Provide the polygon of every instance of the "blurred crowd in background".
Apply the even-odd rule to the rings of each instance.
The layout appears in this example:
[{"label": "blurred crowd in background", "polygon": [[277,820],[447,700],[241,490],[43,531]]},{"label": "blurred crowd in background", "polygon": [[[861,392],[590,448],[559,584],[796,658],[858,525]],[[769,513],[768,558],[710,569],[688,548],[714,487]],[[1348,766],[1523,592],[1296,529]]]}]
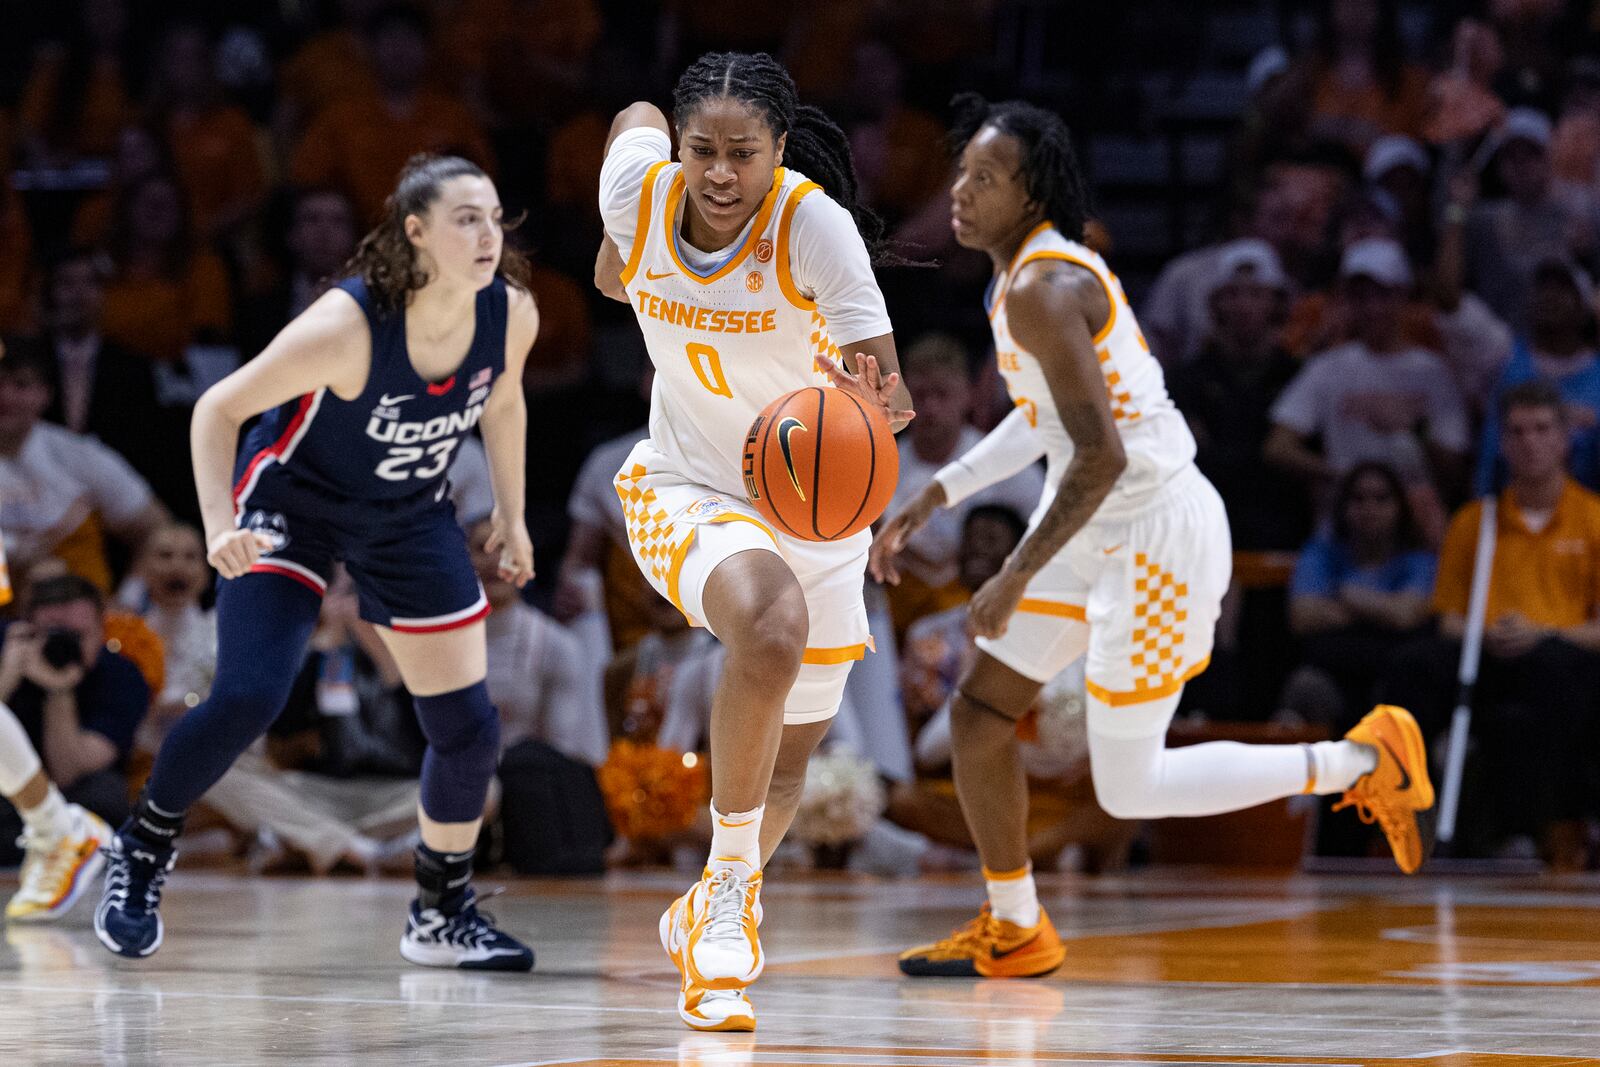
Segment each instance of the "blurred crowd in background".
[{"label": "blurred crowd in background", "polygon": [[[528,516],[540,576],[520,598],[478,559],[491,602],[489,686],[507,727],[491,850],[520,870],[561,872],[692,857],[705,797],[705,729],[720,650],[642,582],[631,559],[612,476],[645,427],[650,367],[631,313],[593,290],[598,178],[610,116],[635,98],[667,104],[677,71],[706,49],[770,50],[850,134],[863,189],[908,261],[881,277],[918,416],[900,439],[903,503],[1007,411],[981,302],[990,262],[954,245],[948,223],[947,103],[958,89],[1025,97],[1061,110],[1098,197],[1088,238],[1118,271],[1230,514],[1237,554],[1214,665],[1187,693],[1185,728],[1338,735],[1377,700],[1406,704],[1435,739],[1446,732],[1480,529],[1498,531],[1461,842],[1468,854],[1580,868],[1600,859],[1600,304],[1600,5],[1591,0],[1134,2],[1111,9],[1061,0],[748,0],[735,10],[683,0],[243,0],[225,5],[88,0],[9,11],[0,69],[0,518],[19,601],[0,659],[0,697],[41,730],[25,661],[47,629],[76,626],[92,661],[77,695],[80,721],[115,744],[110,768],[48,767],[68,794],[116,821],[166,727],[207,692],[216,641],[188,457],[187,414],[203,388],[258,352],[337,275],[412,152],[460,153],[488,168],[532,261],[543,326],[528,365]],[[868,590],[878,651],[858,666],[787,860],[897,873],[977,866],[949,785],[948,697],[970,652],[962,605],[1015,547],[1043,483],[1032,469],[941,516],[913,541],[901,585]],[[396,671],[344,587],[335,587],[292,701],[268,741],[219,783],[192,843],[267,869],[403,865],[422,742]],[[1068,674],[1025,720],[1036,864],[1110,870],[1151,855],[1148,836],[1097,811],[1083,762],[1081,678]],[[482,454],[467,450],[455,475],[456,508],[478,545],[490,503]],[[1382,841],[1328,822],[1315,846],[1326,855],[1365,855]]]}]

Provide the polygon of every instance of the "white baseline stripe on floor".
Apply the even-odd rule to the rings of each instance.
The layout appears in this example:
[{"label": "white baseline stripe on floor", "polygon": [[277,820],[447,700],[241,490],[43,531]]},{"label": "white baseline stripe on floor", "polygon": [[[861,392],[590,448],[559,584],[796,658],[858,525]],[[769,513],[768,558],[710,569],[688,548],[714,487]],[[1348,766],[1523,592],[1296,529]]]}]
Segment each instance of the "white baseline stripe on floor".
[{"label": "white baseline stripe on floor", "polygon": [[[0,982],[0,990],[62,994],[127,996],[154,999],[241,1000],[271,1002],[384,1006],[516,1009],[557,1013],[677,1015],[675,1009],[613,1006],[588,1003],[564,1005],[522,1001],[476,1001],[469,1003],[450,999],[428,1000],[416,998],[339,997],[335,996],[89,988]],[[813,1011],[779,1012],[764,1010],[761,1017],[796,1019],[812,1024],[826,1020],[911,1023],[933,1019],[950,1022],[982,1023],[994,1021],[994,1015],[954,1015],[944,1012],[931,1016],[908,1015],[904,1012],[888,1015],[840,1014]],[[1238,1020],[1219,1024],[1185,1024],[1192,1030],[1281,1034],[1285,1032],[1310,1033],[1394,1035],[1393,1027],[1307,1026],[1302,1023],[1274,1027],[1242,1025]],[[1149,1022],[1115,1022],[1102,1017],[1078,1019],[1056,1017],[1037,1023],[1041,1030],[1056,1028],[1127,1029],[1149,1030]],[[1565,1032],[1546,1029],[1530,1031],[1502,1030],[1477,1030],[1460,1035],[1469,1038],[1530,1037],[1594,1040],[1597,1030]],[[1489,1054],[1488,1050],[1464,1049],[1461,1054]],[[1568,1055],[1560,1052],[1545,1052],[1540,1055]],[[770,999],[776,990],[765,993]]]}]

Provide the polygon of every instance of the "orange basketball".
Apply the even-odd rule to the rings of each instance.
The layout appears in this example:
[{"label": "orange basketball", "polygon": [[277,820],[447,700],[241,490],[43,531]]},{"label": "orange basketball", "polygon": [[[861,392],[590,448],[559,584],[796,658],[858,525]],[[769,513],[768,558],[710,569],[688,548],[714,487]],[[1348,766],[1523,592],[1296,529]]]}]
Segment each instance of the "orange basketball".
[{"label": "orange basketball", "polygon": [[893,495],[898,477],[898,451],[889,424],[881,410],[865,403],[846,389],[813,387],[792,391],[769,404],[751,425],[744,447],[743,472],[748,499],[776,530],[807,541],[837,541],[865,529],[883,513]]}]

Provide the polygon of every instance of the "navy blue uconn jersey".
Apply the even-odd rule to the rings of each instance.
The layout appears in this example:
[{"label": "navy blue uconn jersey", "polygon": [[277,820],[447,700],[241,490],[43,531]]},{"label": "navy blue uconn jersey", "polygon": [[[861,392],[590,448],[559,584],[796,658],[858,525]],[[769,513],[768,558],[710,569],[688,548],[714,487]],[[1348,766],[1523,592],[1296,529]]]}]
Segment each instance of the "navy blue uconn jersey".
[{"label": "navy blue uconn jersey", "polygon": [[371,333],[371,365],[364,390],[358,398],[346,402],[324,387],[268,412],[247,435],[235,471],[235,504],[245,510],[258,490],[291,489],[297,482],[331,496],[361,501],[437,500],[444,495],[447,474],[460,441],[478,424],[494,382],[504,370],[507,320],[506,283],[498,277],[476,295],[476,330],[464,361],[448,380],[432,384],[418,375],[408,355],[404,313],[378,314],[360,277],[345,279],[336,286],[351,295],[365,312]]}]

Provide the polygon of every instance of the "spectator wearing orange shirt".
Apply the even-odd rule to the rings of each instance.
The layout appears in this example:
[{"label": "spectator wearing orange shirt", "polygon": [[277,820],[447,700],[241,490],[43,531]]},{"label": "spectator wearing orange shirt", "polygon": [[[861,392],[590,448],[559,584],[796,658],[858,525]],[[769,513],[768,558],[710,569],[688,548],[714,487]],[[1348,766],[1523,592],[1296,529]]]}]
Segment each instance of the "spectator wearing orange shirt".
[{"label": "spectator wearing orange shirt", "polygon": [[287,143],[299,137],[331,105],[346,97],[375,94],[376,80],[359,29],[384,4],[385,0],[337,0],[338,18],[335,24],[312,36],[280,65],[278,73],[279,105],[274,121],[275,130]]},{"label": "spectator wearing orange shirt", "polygon": [[[1549,382],[1530,381],[1509,389],[1502,398],[1502,447],[1510,482],[1497,501],[1497,535],[1476,693],[1474,728],[1482,741],[1490,795],[1483,798],[1483,821],[1467,839],[1491,847],[1521,838],[1543,837],[1547,857],[1571,863],[1574,857],[1560,855],[1558,826],[1585,814],[1587,782],[1599,738],[1600,699],[1592,680],[1600,675],[1600,497],[1580,487],[1567,473],[1568,434],[1562,396]],[[1440,618],[1440,636],[1408,649],[1397,658],[1384,697],[1412,708],[1430,734],[1443,730],[1455,694],[1455,672],[1466,621],[1482,504],[1476,501],[1456,512],[1442,547],[1433,601]]]},{"label": "spectator wearing orange shirt", "polygon": [[1386,132],[1419,137],[1428,111],[1426,71],[1406,61],[1399,29],[1397,0],[1325,0],[1319,19],[1319,44],[1313,60],[1314,98],[1311,131],[1315,136],[1347,146],[1359,157]]},{"label": "spectator wearing orange shirt", "polygon": [[464,156],[494,171],[493,154],[484,131],[460,100],[424,86],[430,55],[429,23],[423,13],[399,5],[383,8],[368,21],[363,34],[378,84],[377,95],[353,95],[328,106],[295,148],[290,164],[290,180],[304,186],[331,186],[345,191],[357,206],[358,221],[375,219],[400,170],[411,155],[421,152],[442,152]]},{"label": "spectator wearing orange shirt", "polygon": [[73,246],[102,249],[108,244],[116,222],[117,209],[131,187],[152,176],[172,173],[174,168],[162,136],[146,125],[130,124],[121,128],[115,136],[109,179],[105,187],[82,198],[75,211],[70,230],[70,241]]},{"label": "spectator wearing orange shirt", "polygon": [[191,23],[178,23],[167,32],[163,41],[151,106],[153,116],[165,137],[190,207],[194,229],[203,239],[227,232],[258,209],[267,186],[253,124],[242,109],[223,103],[213,73],[213,46],[204,28]]},{"label": "spectator wearing orange shirt", "polygon": [[155,361],[177,361],[191,343],[224,340],[231,335],[232,311],[228,279],[224,265],[215,255],[194,246],[182,193],[175,179],[159,174],[131,186],[120,204],[110,246],[116,270],[105,294],[103,329],[105,337]]},{"label": "spectator wearing orange shirt", "polygon": [[128,95],[128,14],[124,0],[85,0],[76,24],[67,40],[43,40],[35,49],[18,110],[19,138],[23,155],[27,162],[49,164],[89,156],[108,156],[114,150],[117,133],[132,111]]},{"label": "spectator wearing orange shirt", "polygon": [[32,230],[21,198],[12,186],[8,175],[0,174],[0,330],[11,332],[29,332],[35,325],[30,295],[35,279]]}]

